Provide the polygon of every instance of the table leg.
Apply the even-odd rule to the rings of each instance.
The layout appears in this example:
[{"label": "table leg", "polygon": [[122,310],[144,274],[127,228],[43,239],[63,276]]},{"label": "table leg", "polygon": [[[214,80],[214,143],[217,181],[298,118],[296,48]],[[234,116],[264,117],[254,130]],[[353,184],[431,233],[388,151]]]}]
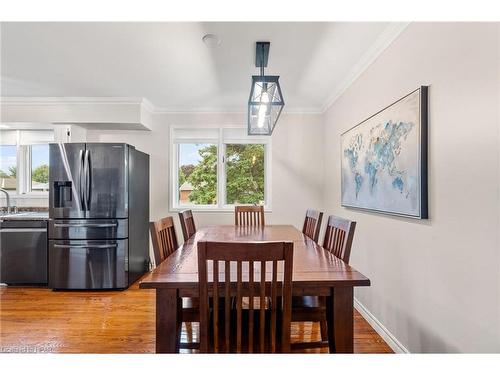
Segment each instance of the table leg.
[{"label": "table leg", "polygon": [[327,299],[328,338],[330,353],[353,353],[353,325],[354,321],[353,314],[353,287],[337,287],[331,289],[331,294]]},{"label": "table leg", "polygon": [[180,336],[182,320],[182,302],[178,295],[177,289],[169,289],[156,289],[156,353],[178,353],[179,351]]}]

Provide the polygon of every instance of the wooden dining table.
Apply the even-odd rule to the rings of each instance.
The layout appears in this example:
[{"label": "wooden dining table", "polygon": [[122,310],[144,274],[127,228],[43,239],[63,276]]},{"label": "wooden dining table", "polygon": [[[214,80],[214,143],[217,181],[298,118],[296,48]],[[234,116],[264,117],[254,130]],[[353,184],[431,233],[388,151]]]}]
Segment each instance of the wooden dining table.
[{"label": "wooden dining table", "polygon": [[[156,353],[174,353],[179,351],[179,332],[182,321],[182,297],[199,297],[198,286],[197,241],[219,241],[235,242],[258,241],[293,241],[294,248],[293,255],[292,296],[326,296],[328,321],[334,325],[328,330],[330,353],[353,353],[353,287],[370,286],[370,280],[362,274],[317,244],[291,225],[269,225],[262,227],[240,227],[229,225],[216,225],[201,228],[176,251],[165,260],[140,282],[140,288],[156,289]],[[236,286],[236,274],[231,282]]]}]

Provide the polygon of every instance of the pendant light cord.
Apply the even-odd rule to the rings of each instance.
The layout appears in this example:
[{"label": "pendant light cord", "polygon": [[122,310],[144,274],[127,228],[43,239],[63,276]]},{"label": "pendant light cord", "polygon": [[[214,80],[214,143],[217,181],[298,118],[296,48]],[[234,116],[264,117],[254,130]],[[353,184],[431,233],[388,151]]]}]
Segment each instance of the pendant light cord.
[{"label": "pendant light cord", "polygon": [[263,43],[261,46],[262,53],[261,53],[260,70],[260,75],[263,76],[264,76],[264,56],[265,48]]}]

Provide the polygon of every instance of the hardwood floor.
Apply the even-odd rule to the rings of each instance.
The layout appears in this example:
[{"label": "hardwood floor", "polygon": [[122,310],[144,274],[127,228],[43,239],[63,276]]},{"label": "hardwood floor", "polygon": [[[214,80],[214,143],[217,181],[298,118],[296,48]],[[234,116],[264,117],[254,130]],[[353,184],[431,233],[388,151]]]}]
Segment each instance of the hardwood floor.
[{"label": "hardwood floor", "polygon": [[[48,289],[16,287],[0,287],[0,352],[50,352],[73,353],[155,353],[155,290],[138,289],[137,283],[126,291],[66,292],[54,292]],[[354,325],[354,353],[392,353],[391,349],[357,312],[355,312]],[[292,341],[317,341],[319,337],[319,323],[293,323],[292,328]],[[197,339],[197,324],[190,326],[183,325],[182,340]],[[300,350],[295,353],[309,353],[328,352],[328,348]]]}]

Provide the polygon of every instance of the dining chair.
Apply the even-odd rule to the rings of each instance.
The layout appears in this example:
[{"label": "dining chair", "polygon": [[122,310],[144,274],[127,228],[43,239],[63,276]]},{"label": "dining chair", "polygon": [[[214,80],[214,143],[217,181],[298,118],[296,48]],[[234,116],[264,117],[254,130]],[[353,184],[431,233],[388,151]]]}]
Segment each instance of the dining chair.
[{"label": "dining chair", "polygon": [[317,243],[318,243],[319,236],[323,214],[324,213],[313,209],[308,209],[306,212],[306,216],[305,218],[302,232],[307,236]]},{"label": "dining chair", "polygon": [[[292,344],[292,349],[300,349],[322,347],[328,346],[328,317],[326,313],[326,298],[315,296],[304,296],[300,297],[294,297],[292,301],[292,322],[320,322],[321,341],[315,342],[301,342]],[[323,243],[323,248],[329,251],[335,256],[341,259],[348,264],[349,262],[353,238],[356,225],[356,222],[335,216],[331,215],[328,220]]]},{"label": "dining chair", "polygon": [[264,206],[235,206],[235,226],[252,226],[256,227],[261,226],[265,226]]},{"label": "dining chair", "polygon": [[356,226],[356,222],[331,215],[329,216],[324,238],[323,247],[348,264],[349,262],[354,233]]},{"label": "dining chair", "polygon": [[[198,244],[198,266],[200,313],[200,351],[204,353],[234,352],[263,353],[290,352],[293,249],[293,242],[206,242],[202,241]],[[248,298],[249,304],[248,309],[243,309],[243,297]],[[258,307],[254,306],[254,298],[258,298],[260,302]],[[231,286],[231,275],[237,276]],[[234,300],[237,309],[231,309]],[[266,275],[272,275],[271,280],[266,279]],[[278,263],[283,263],[282,268],[278,269]],[[270,304],[264,303],[267,297]]]},{"label": "dining chair", "polygon": [[[156,267],[157,267],[166,259],[178,249],[178,243],[173,218],[170,216],[161,219],[155,222],[150,222],[150,229],[153,246],[154,259]],[[188,335],[188,340],[192,338],[192,322],[199,322],[199,302],[198,298],[182,297],[182,321],[186,324],[186,328]],[[179,343],[179,347],[184,349],[195,349],[199,348],[199,343],[189,342],[187,343]]]},{"label": "dining chair", "polygon": [[196,233],[196,228],[192,212],[191,210],[186,210],[179,212],[179,217],[183,234],[184,240],[185,241],[186,241],[192,236]]},{"label": "dining chair", "polygon": [[155,222],[150,222],[150,229],[153,246],[154,258],[156,267],[175,251],[178,247],[177,236],[176,236],[173,218],[170,216],[161,219]]}]

